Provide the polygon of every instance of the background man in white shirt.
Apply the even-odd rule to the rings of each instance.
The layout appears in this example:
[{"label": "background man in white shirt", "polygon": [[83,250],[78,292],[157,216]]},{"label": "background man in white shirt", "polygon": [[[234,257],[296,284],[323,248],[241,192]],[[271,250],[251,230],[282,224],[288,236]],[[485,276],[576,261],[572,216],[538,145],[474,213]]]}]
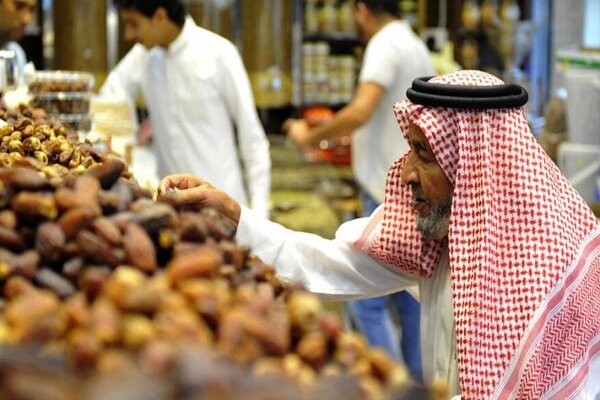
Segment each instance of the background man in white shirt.
[{"label": "background man in white shirt", "polygon": [[186,14],[183,2],[179,0],[115,0],[124,26],[125,39],[138,42],[112,71],[101,89],[101,95],[123,96],[133,102],[139,93],[143,96],[152,122],[153,148],[157,161],[158,175],[162,177],[169,174],[187,172],[207,177],[218,187],[243,204],[249,205],[263,216],[268,215],[268,198],[270,187],[270,166],[269,145],[256,110],[248,77],[238,51],[230,41],[198,26]]},{"label": "background man in white shirt", "polygon": [[[289,120],[284,123],[284,129],[292,140],[301,145],[314,145],[325,139],[329,139],[352,133],[352,165],[355,178],[361,189],[363,216],[369,216],[384,199],[386,174],[392,162],[407,150],[408,146],[398,132],[398,126],[391,109],[393,103],[401,99],[415,77],[434,75],[434,69],[427,47],[413,31],[408,23],[397,19],[399,4],[397,0],[354,0],[353,11],[356,28],[361,41],[366,44],[357,90],[352,101],[338,112],[328,124],[311,129],[305,120]],[[402,291],[389,296],[348,302],[348,312],[371,345],[383,347],[397,359],[403,359],[414,377],[419,379],[421,375],[421,364],[419,347],[419,303],[408,292]],[[390,305],[397,311],[402,334],[400,343],[390,312]]]}]

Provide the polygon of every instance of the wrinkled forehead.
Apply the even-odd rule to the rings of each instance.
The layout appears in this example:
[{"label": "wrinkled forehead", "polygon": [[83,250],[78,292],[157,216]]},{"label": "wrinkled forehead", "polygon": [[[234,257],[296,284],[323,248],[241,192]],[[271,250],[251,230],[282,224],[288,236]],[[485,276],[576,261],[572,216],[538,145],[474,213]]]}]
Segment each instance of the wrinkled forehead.
[{"label": "wrinkled forehead", "polygon": [[432,108],[414,104],[408,100],[405,100],[401,103],[396,103],[394,110],[402,133],[408,141],[409,130],[412,125],[418,127],[425,137],[427,143],[439,164],[452,184],[455,184],[456,167],[458,160],[458,137],[457,130],[459,126],[459,117],[456,110],[441,108]]}]

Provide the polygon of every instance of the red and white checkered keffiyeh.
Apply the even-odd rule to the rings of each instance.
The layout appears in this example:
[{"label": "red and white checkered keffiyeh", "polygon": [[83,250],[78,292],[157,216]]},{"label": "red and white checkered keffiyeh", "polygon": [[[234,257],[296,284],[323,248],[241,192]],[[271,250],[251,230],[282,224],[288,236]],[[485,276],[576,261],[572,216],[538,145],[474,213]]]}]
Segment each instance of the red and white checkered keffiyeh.
[{"label": "red and white checkered keffiyeh", "polygon": [[[531,135],[522,109],[496,109],[480,110],[425,107],[405,100],[394,107],[402,133],[406,134],[410,122],[422,129],[438,161],[454,188],[448,239],[460,385],[463,399],[486,398],[538,398],[552,390],[590,356],[590,342],[600,336],[600,263],[597,251],[600,246],[600,238],[589,239],[587,250],[582,250],[583,242],[598,228],[594,215]],[[403,270],[429,277],[438,264],[442,243],[424,239],[416,229],[410,188],[401,183],[401,171],[406,157],[402,157],[390,169],[383,215],[368,245],[369,255]],[[503,84],[499,79],[481,71],[462,71],[432,78],[429,83],[484,86]]]}]

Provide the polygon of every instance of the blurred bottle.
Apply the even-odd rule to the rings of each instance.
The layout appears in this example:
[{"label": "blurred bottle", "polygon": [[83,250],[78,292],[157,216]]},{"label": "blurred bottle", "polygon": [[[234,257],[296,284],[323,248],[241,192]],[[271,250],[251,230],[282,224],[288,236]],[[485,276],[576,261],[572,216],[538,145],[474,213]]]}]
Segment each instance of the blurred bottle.
[{"label": "blurred bottle", "polygon": [[479,47],[476,41],[467,37],[464,41],[461,47],[460,58],[461,56],[461,63],[464,69],[477,69],[479,64]]},{"label": "blurred bottle", "polygon": [[518,4],[516,0],[503,0],[500,7],[499,13],[500,19],[503,24],[511,25],[515,25],[519,21],[521,12]]},{"label": "blurred bottle", "polygon": [[418,30],[419,26],[418,25],[418,6],[415,0],[400,0],[399,6],[401,14],[401,18],[409,23],[413,29]]},{"label": "blurred bottle", "polygon": [[320,31],[324,33],[330,33],[338,31],[337,20],[337,10],[335,4],[337,0],[325,0],[324,4],[319,13],[320,17],[319,19],[320,23]]},{"label": "blurred bottle", "polygon": [[354,20],[351,6],[349,1],[344,1],[340,6],[338,10],[338,30],[342,32],[354,32],[355,28],[354,24]]},{"label": "blurred bottle", "polygon": [[498,0],[483,0],[480,11],[481,17],[481,25],[484,27],[492,27],[498,24]]},{"label": "blurred bottle", "polygon": [[314,34],[318,32],[319,28],[318,11],[317,12],[316,0],[306,0],[306,3],[304,13],[304,30],[306,34]]},{"label": "blurred bottle", "polygon": [[469,29],[475,29],[479,27],[480,21],[480,12],[479,7],[476,0],[465,0],[462,7],[461,14],[461,22],[463,27]]}]

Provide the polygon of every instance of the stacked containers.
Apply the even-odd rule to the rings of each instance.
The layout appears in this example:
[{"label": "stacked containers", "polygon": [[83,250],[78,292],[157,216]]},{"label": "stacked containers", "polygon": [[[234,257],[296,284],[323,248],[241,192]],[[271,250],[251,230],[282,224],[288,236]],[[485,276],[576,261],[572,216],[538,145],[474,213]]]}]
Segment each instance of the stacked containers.
[{"label": "stacked containers", "polygon": [[90,101],[94,80],[90,73],[74,71],[40,71],[35,73],[28,83],[29,91],[31,98],[30,103],[32,107],[44,109],[68,129],[76,131],[89,131],[91,126],[90,107]]},{"label": "stacked containers", "polygon": [[352,55],[334,55],[330,54],[330,46],[327,42],[321,41],[316,42],[304,42],[303,47],[303,97],[305,105],[317,104],[324,105],[337,105],[347,103],[351,101],[356,83],[356,61]]}]

